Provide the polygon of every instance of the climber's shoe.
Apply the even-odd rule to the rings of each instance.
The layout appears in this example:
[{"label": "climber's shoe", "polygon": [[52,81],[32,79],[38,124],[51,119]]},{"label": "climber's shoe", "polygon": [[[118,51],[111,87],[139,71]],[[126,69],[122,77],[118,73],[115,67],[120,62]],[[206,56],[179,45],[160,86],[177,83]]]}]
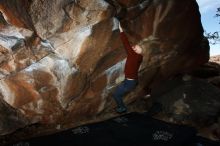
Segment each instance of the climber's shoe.
[{"label": "climber's shoe", "polygon": [[125,106],[121,106],[116,108],[116,112],[122,114],[120,113],[124,113],[127,112],[127,108]]}]

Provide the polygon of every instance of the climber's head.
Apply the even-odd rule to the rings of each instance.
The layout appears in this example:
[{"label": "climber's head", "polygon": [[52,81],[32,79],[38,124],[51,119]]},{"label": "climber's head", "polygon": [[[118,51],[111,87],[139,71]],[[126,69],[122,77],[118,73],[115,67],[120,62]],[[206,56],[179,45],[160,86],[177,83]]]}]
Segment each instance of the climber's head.
[{"label": "climber's head", "polygon": [[142,47],[140,45],[136,44],[137,45],[132,46],[132,49],[138,54],[142,54],[143,50],[142,52]]}]

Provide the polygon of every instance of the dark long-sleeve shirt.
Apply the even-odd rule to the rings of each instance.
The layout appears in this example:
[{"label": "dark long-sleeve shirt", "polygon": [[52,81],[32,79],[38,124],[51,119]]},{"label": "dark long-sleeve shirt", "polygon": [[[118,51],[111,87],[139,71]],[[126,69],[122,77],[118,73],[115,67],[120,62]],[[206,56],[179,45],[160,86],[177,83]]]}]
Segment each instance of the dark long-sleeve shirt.
[{"label": "dark long-sleeve shirt", "polygon": [[138,79],[138,71],[143,58],[144,57],[140,54],[137,54],[132,48],[127,38],[127,37],[124,32],[121,32],[120,35],[122,41],[125,49],[127,53],[127,58],[126,60],[124,74],[125,72],[125,78],[130,79]]}]

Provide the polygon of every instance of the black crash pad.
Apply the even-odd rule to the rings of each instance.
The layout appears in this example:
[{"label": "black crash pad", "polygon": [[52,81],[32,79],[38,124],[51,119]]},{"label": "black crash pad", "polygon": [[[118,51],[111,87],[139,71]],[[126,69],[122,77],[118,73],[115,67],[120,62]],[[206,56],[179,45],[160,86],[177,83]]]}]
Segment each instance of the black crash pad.
[{"label": "black crash pad", "polygon": [[[51,135],[34,138],[12,144],[10,146],[65,146],[92,146],[90,145],[99,146],[118,146],[116,145],[125,146],[197,146],[198,142],[200,142],[199,144],[205,144],[204,139],[200,138],[200,141],[196,135],[196,130],[192,127],[167,123],[156,119],[151,118],[148,114],[130,113],[122,116],[97,123],[85,125],[64,131]],[[202,145],[205,146],[213,146],[211,145]]]}]

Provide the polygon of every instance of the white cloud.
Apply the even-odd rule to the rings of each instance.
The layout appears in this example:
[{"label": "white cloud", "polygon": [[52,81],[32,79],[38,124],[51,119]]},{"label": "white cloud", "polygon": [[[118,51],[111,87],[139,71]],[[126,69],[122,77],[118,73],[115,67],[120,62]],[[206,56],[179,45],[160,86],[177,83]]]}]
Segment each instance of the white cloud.
[{"label": "white cloud", "polygon": [[197,0],[198,5],[199,3],[200,11],[202,14],[208,12],[210,10],[217,9],[215,8],[220,7],[220,0]]}]

